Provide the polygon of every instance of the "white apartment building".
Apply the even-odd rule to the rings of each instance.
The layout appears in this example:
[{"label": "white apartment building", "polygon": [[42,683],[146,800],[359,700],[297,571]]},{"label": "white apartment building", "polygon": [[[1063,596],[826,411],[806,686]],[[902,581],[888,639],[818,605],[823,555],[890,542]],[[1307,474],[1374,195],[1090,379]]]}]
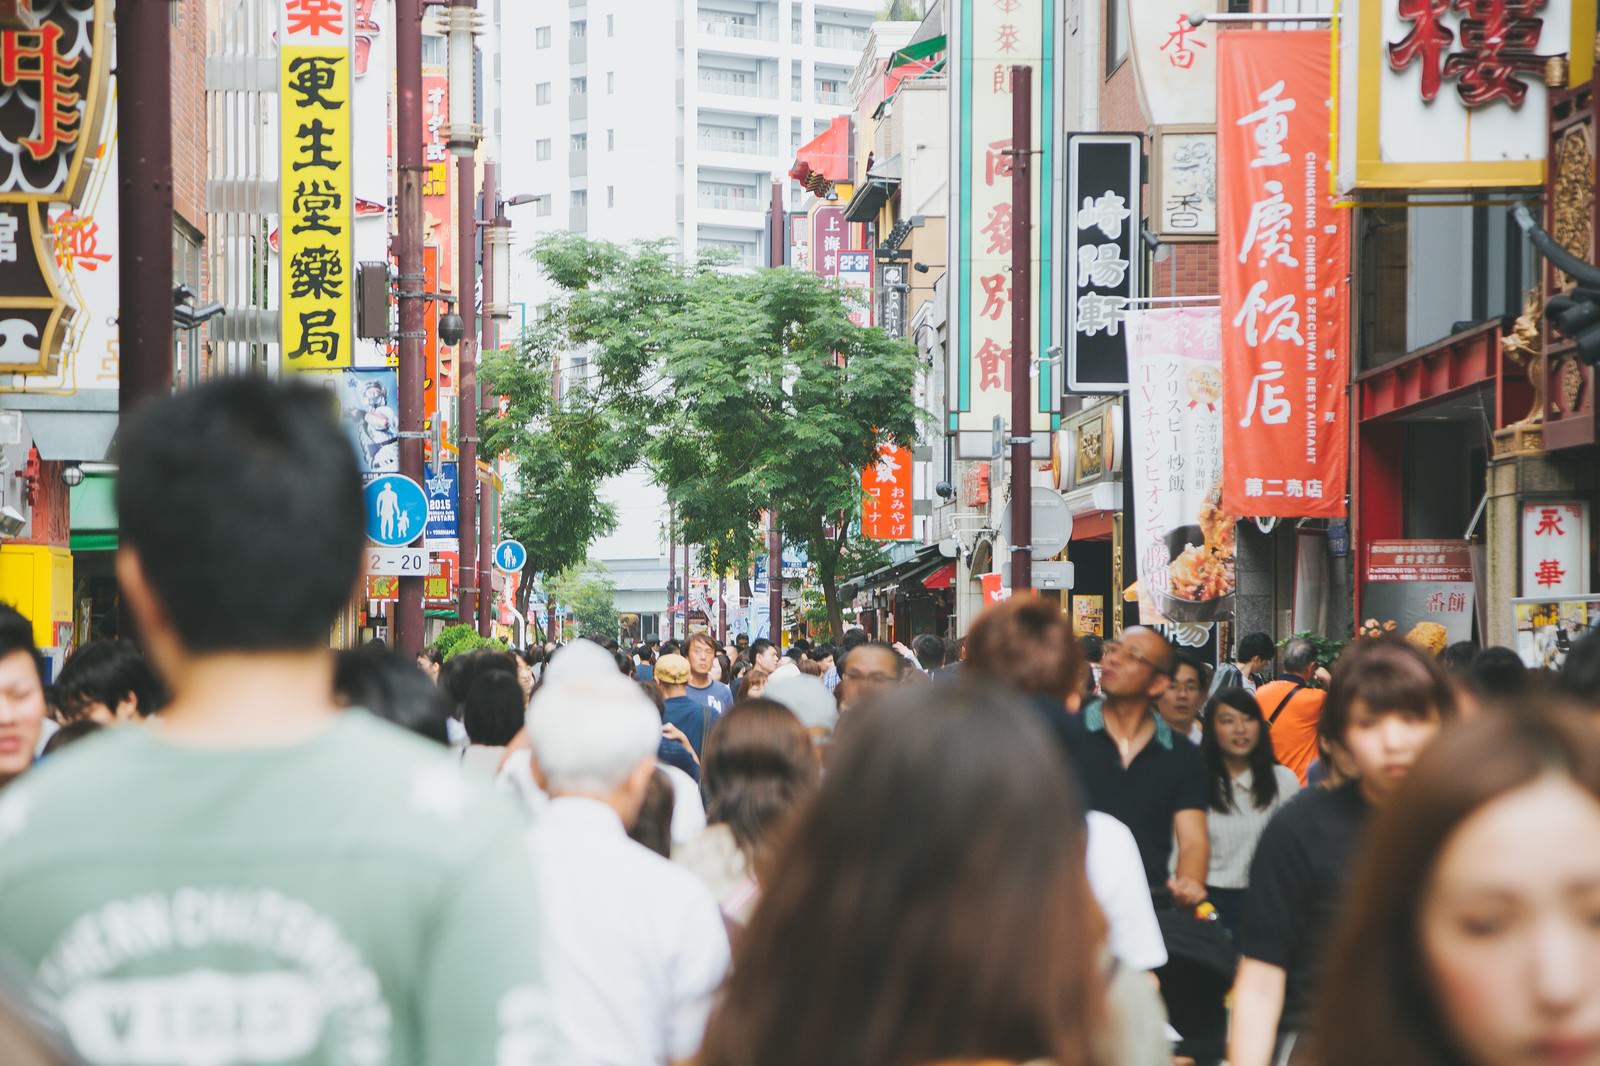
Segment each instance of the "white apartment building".
[{"label": "white apartment building", "polygon": [[[500,164],[501,196],[533,195],[533,202],[513,209],[512,326],[535,321],[548,292],[525,253],[541,233],[566,230],[616,242],[670,238],[687,258],[712,248],[731,252],[740,265],[768,263],[767,213],[774,178],[783,180],[788,209],[800,209],[802,193],[786,176],[798,149],[850,108],[849,82],[885,0],[489,0],[493,24],[486,46],[486,119]],[[591,556],[611,568],[623,609],[648,615],[666,608],[665,496],[645,478],[632,473],[605,487],[622,519],[616,535],[594,546]],[[641,563],[645,543],[656,543],[656,568]],[[567,373],[583,374],[581,353]]]}]

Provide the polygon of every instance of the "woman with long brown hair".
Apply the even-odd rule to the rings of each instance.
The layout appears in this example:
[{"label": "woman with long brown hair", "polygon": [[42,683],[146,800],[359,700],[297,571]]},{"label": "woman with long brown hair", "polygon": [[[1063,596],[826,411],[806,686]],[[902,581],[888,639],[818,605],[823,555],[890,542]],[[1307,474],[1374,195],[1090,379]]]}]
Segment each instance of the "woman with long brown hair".
[{"label": "woman with long brown hair", "polygon": [[1542,1063],[1589,1066],[1600,1063],[1600,737],[1591,720],[1564,708],[1534,707],[1488,713],[1447,733],[1425,754],[1374,826],[1354,878],[1352,899],[1332,943],[1312,1034],[1313,1060],[1323,1066],[1534,1066]]},{"label": "woman with long brown hair", "polygon": [[[1116,982],[1119,992],[1142,997],[1143,1013],[1107,1007],[1112,973],[1102,919],[1085,882],[1082,812],[1061,759],[1034,714],[1012,697],[951,686],[904,691],[863,709],[844,731],[819,795],[794,827],[736,955],[735,969],[709,1024],[701,1066],[917,1066],[957,1060],[1051,1061],[1060,1066],[1138,1066],[1169,1061],[1153,987],[1125,967]],[[1133,1036],[1115,1032],[1125,1022]]]}]

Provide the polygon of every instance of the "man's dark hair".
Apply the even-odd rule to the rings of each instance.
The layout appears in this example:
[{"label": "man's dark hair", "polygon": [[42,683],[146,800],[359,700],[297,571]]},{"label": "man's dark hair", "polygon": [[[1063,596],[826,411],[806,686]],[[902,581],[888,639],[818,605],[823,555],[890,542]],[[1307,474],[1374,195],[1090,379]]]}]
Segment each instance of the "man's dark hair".
[{"label": "man's dark hair", "polygon": [[838,673],[843,677],[850,655],[861,649],[874,649],[886,652],[895,664],[896,678],[900,679],[904,677],[909,664],[905,657],[890,643],[879,641],[864,641],[846,649],[844,654],[837,664]]},{"label": "man's dark hair", "polygon": [[1479,650],[1475,643],[1469,640],[1452,643],[1439,655],[1439,662],[1447,671],[1458,676],[1465,677],[1478,654]]},{"label": "man's dark hair", "polygon": [[66,662],[52,689],[52,702],[66,719],[80,717],[90,704],[101,704],[114,712],[119,704],[130,695],[136,700],[139,716],[146,717],[160,709],[167,700],[165,689],[144,657],[131,642],[122,640],[94,640],[80,647]]},{"label": "man's dark hair", "polygon": [[847,653],[853,648],[869,642],[869,638],[864,629],[857,628],[846,630],[842,640],[842,652]]},{"label": "man's dark hair", "polygon": [[446,693],[415,665],[397,653],[386,650],[362,648],[340,651],[335,658],[334,689],[336,701],[345,707],[358,707],[418,735],[442,744],[448,744],[446,724],[451,708]]},{"label": "man's dark hair", "polygon": [[1298,675],[1309,675],[1316,665],[1317,659],[1316,647],[1309,641],[1301,638],[1290,639],[1285,648],[1283,654],[1283,668],[1288,673]]},{"label": "man's dark hair", "polygon": [[462,722],[472,744],[496,747],[507,745],[522,727],[525,720],[526,708],[521,688],[514,673],[501,670],[487,670],[477,675],[471,682],[463,709]]},{"label": "man's dark hair", "polygon": [[680,646],[678,642],[674,640],[668,640],[661,644],[659,650],[659,656],[665,656],[671,654],[681,654]]},{"label": "man's dark hair", "polygon": [[623,651],[617,650],[613,652],[613,657],[621,674],[630,679],[634,678],[635,665],[631,656]]},{"label": "man's dark hair", "polygon": [[709,647],[714,656],[721,651],[713,637],[706,633],[696,632],[688,636],[685,641],[683,654],[687,655],[697,644],[703,644]]},{"label": "man's dark hair", "polygon": [[1197,655],[1189,651],[1183,650],[1175,650],[1172,659],[1173,668],[1170,676],[1176,681],[1178,671],[1184,667],[1192,668],[1197,674],[1202,693],[1208,690],[1211,681],[1212,667]]},{"label": "man's dark hair", "polygon": [[808,654],[811,659],[816,662],[821,662],[831,657],[836,657],[838,653],[834,645],[830,643],[822,643],[813,647]]},{"label": "man's dark hair", "polygon": [[299,383],[279,384],[254,376],[227,376],[152,402],[121,424],[116,502],[122,543],[134,551],[145,579],[185,648],[192,652],[251,651],[310,648],[325,644],[332,621],[349,601],[359,577],[364,536],[363,486],[349,439],[337,422],[328,391]]},{"label": "man's dark hair", "polygon": [[1481,696],[1492,699],[1515,700],[1527,694],[1531,686],[1531,679],[1528,670],[1517,652],[1507,647],[1493,646],[1478,653],[1466,671],[1466,677],[1474,691]]},{"label": "man's dark hair", "polygon": [[811,642],[803,637],[793,642],[792,648],[796,648],[804,652],[808,652],[812,646]]},{"label": "man's dark hair", "polygon": [[1092,634],[1088,634],[1078,638],[1084,659],[1090,663],[1098,663],[1102,661],[1104,650],[1104,641],[1102,637]]},{"label": "man's dark hair", "polygon": [[750,640],[749,634],[741,633],[735,637],[735,646],[738,646],[742,643],[748,647]]},{"label": "man's dark hair", "polygon": [[503,671],[516,678],[516,660],[509,651],[482,648],[456,655],[447,661],[440,673],[438,686],[445,695],[453,716],[461,718],[472,684],[480,674],[490,671]]},{"label": "man's dark hair", "polygon": [[41,757],[47,757],[98,732],[104,728],[101,723],[89,718],[79,718],[61,727],[48,738],[41,752]]},{"label": "man's dark hair", "polygon": [[752,664],[768,647],[774,647],[773,642],[766,638],[759,638],[750,645],[749,652],[749,659]]},{"label": "man's dark hair", "polygon": [[1258,657],[1270,663],[1276,656],[1276,647],[1271,636],[1263,632],[1254,632],[1244,635],[1238,642],[1235,658],[1235,662],[1247,662]]},{"label": "man's dark hair", "polygon": [[660,637],[656,634],[652,633],[645,636],[643,643],[647,646],[652,648],[660,644]]},{"label": "man's dark hair", "polygon": [[655,659],[655,654],[651,647],[647,644],[641,644],[634,650],[641,665],[650,665],[654,663]]},{"label": "man's dark hair", "polygon": [[922,634],[913,639],[911,648],[923,670],[934,670],[944,665],[946,652],[944,640],[932,634]]},{"label": "man's dark hair", "polygon": [[33,662],[41,684],[46,682],[45,662],[34,641],[32,622],[9,604],[0,603],[0,659],[19,651],[26,652]]}]

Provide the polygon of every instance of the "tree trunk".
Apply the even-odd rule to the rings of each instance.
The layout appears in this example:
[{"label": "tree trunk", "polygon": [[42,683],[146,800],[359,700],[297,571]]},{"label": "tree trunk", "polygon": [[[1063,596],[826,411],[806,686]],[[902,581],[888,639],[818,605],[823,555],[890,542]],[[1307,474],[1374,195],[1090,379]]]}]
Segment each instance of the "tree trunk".
[{"label": "tree trunk", "polygon": [[822,586],[830,632],[828,640],[834,643],[842,641],[843,631],[842,607],[836,582],[836,576],[842,552],[842,544],[826,533],[820,512],[809,515],[809,550],[818,567],[818,578]]}]

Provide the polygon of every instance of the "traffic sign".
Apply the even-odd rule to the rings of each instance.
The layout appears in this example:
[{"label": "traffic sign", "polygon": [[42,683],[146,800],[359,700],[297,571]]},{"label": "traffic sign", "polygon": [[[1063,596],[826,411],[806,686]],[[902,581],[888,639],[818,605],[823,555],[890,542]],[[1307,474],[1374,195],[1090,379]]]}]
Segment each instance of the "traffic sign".
[{"label": "traffic sign", "polygon": [[367,535],[373,542],[386,547],[402,547],[410,544],[423,535],[428,515],[428,500],[423,488],[415,480],[399,474],[383,474],[369,481],[364,490]]},{"label": "traffic sign", "polygon": [[367,549],[367,572],[372,575],[423,577],[428,574],[428,553],[421,547],[377,547]]},{"label": "traffic sign", "polygon": [[501,541],[494,549],[494,565],[500,570],[507,573],[516,573],[521,571],[527,562],[527,551],[521,543],[515,540],[509,539]]}]

